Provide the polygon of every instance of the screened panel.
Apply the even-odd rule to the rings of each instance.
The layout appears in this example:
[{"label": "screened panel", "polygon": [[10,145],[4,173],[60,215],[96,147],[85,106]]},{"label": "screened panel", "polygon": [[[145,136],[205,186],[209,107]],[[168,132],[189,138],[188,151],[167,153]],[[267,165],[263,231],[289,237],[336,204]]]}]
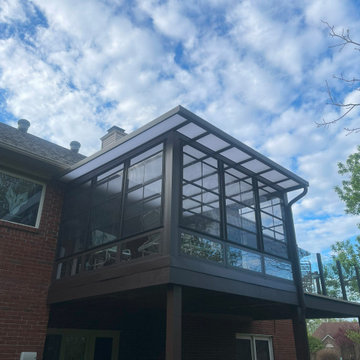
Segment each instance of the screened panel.
[{"label": "screened panel", "polygon": [[[162,145],[149,150],[145,153],[148,157],[140,155],[136,157],[136,161],[130,161],[135,164],[130,166],[128,172],[128,189],[125,202],[124,210],[123,233],[125,237],[159,227],[162,222],[162,188],[163,160]],[[137,160],[142,159],[141,162]]]},{"label": "screened panel", "polygon": [[234,169],[227,169],[224,176],[225,188],[225,194],[226,198],[225,203],[227,230],[227,239],[232,242],[253,248],[257,248],[258,244],[257,237],[257,230],[255,208],[255,196],[251,178],[244,178],[243,174]]},{"label": "screened panel", "polygon": [[58,257],[62,257],[67,256],[75,252],[86,250],[86,243],[88,235],[89,219],[89,211],[91,204],[91,182],[89,181],[67,193],[64,200],[63,209],[63,217],[62,224],[60,229],[59,238]]},{"label": "screened panel", "polygon": [[[163,165],[163,144],[160,144],[130,159],[126,168],[122,162],[111,169],[97,175],[87,182],[74,188],[66,193],[63,209],[62,223],[60,229],[60,238],[58,252],[58,257],[63,257],[120,240],[123,238],[156,228],[160,227],[162,223],[162,187]],[[91,270],[92,256],[84,264]],[[99,252],[96,257],[100,258],[104,252]],[[127,178],[123,177],[127,169]]]},{"label": "screened panel", "polygon": [[284,257],[288,257],[284,224],[283,200],[274,192],[268,192],[263,189],[263,190],[260,196],[260,209],[264,247],[265,251],[271,254]]},{"label": "screened panel", "polygon": [[206,157],[205,154],[190,146],[183,147],[183,164],[182,201],[182,213],[181,224],[190,229],[216,236],[220,236],[220,213],[219,190],[219,174],[217,160],[211,157]]},{"label": "screened panel", "polygon": [[123,182],[123,163],[115,168],[103,174],[99,175],[96,179],[92,189],[92,201],[90,213],[90,236],[87,247],[90,248],[104,244],[115,240],[120,237],[120,232],[119,221],[121,214],[121,201]]}]

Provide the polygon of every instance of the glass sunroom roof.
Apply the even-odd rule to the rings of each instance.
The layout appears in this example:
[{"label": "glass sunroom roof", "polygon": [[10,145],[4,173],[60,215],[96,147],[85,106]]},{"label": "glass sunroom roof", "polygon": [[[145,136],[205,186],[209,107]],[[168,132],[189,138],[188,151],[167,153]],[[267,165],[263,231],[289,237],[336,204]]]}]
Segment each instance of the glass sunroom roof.
[{"label": "glass sunroom roof", "polygon": [[170,131],[175,130],[201,151],[207,152],[221,159],[230,166],[250,176],[254,176],[265,185],[275,186],[278,191],[286,192],[301,188],[308,186],[308,182],[229,135],[199,117],[183,107],[179,106],[170,111],[144,126],[124,137],[109,149],[103,150],[85,159],[77,164],[60,179],[67,182],[74,180],[113,160],[118,157],[122,156],[143,144]]}]

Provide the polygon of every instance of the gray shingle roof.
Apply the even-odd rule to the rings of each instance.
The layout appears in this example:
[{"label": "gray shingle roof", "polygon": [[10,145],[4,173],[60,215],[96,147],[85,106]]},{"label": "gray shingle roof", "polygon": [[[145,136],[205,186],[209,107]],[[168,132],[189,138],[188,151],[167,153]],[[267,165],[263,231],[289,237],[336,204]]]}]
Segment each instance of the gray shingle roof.
[{"label": "gray shingle roof", "polygon": [[4,147],[19,151],[26,152],[28,156],[42,159],[47,162],[53,163],[63,167],[67,167],[72,165],[85,158],[84,155],[77,153],[31,134],[20,131],[19,130],[4,123],[0,123],[0,147]]}]

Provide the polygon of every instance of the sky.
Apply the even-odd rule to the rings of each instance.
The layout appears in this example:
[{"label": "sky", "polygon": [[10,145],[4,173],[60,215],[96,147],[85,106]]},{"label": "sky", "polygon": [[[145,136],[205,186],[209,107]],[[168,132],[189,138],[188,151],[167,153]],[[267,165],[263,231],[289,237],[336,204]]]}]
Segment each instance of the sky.
[{"label": "sky", "polygon": [[113,124],[122,127],[128,133],[180,104],[310,182],[308,195],[293,207],[298,244],[312,252],[325,251],[332,244],[358,234],[359,217],[344,214],[344,207],[333,189],[342,179],[337,172],[337,163],[344,160],[357,149],[360,133],[348,135],[344,128],[359,127],[359,111],[353,111],[343,121],[326,128],[317,126],[323,119],[331,120],[341,115],[341,110],[330,104],[325,84],[327,80],[339,101],[360,101],[360,93],[332,76],[337,75],[352,78],[360,74],[360,53],[352,47],[338,48],[323,20],[334,26],[337,31],[349,29],[354,39],[360,41],[360,15],[358,1],[343,0],[199,0],[195,1],[173,0],[33,0],[0,0],[0,120],[14,127],[20,117],[31,121],[29,132],[68,148],[71,141],[76,140],[82,144],[80,152],[89,155],[100,149],[100,139]]}]

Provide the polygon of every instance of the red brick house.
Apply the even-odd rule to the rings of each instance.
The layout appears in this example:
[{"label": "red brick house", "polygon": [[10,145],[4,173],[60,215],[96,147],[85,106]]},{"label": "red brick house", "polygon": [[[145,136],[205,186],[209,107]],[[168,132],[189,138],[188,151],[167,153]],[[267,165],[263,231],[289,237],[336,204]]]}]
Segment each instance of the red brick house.
[{"label": "red brick house", "polygon": [[[360,307],[356,304],[303,292],[291,208],[292,204],[307,192],[307,182],[180,106],[128,135],[115,126],[102,139],[102,149],[86,159],[78,153],[78,143],[68,150],[29,134],[21,121],[18,130],[0,122],[0,360],[28,359],[146,360],[213,359],[275,360],[308,359],[305,317],[347,317],[360,315]],[[287,193],[296,189],[304,190],[294,200],[288,201]]]},{"label": "red brick house", "polygon": [[344,339],[343,338],[347,330],[354,330],[359,331],[359,327],[358,323],[342,321],[343,322],[325,322],[320,325],[314,332],[313,336],[319,339],[324,345],[325,349],[329,349],[333,350],[344,360],[353,360],[357,359],[356,354],[357,352],[352,341]]}]

